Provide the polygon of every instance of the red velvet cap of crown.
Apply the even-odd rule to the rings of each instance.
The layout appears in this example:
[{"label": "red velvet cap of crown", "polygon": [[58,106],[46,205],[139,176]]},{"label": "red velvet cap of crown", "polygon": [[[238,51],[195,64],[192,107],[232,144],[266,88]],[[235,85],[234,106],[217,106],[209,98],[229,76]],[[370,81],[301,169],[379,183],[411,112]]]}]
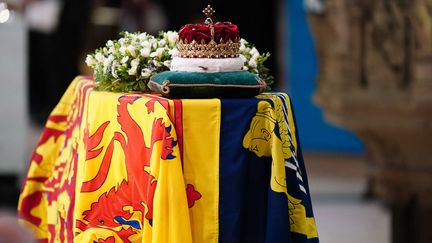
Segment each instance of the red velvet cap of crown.
[{"label": "red velvet cap of crown", "polygon": [[[210,25],[204,24],[188,24],[183,26],[179,32],[179,39],[183,41],[187,41],[187,43],[191,43],[194,40],[199,43],[203,43],[200,41],[204,40],[205,43],[209,43],[212,39],[211,34],[211,29]],[[230,40],[236,42],[240,40],[240,37],[238,28],[236,25],[229,22],[220,22],[213,24],[214,32],[214,41],[219,44],[221,39],[223,42],[227,42]]]}]

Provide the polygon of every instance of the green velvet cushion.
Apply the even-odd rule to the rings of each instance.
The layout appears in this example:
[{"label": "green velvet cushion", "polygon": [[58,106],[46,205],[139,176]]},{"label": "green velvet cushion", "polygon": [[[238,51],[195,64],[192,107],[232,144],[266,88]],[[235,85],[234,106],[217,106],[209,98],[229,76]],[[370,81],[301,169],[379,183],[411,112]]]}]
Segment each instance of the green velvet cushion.
[{"label": "green velvet cushion", "polygon": [[230,72],[203,73],[199,72],[186,72],[166,71],[157,74],[151,78],[148,84],[149,88],[167,97],[174,98],[239,98],[252,97],[265,90],[266,87],[265,82],[255,75],[246,71]]}]

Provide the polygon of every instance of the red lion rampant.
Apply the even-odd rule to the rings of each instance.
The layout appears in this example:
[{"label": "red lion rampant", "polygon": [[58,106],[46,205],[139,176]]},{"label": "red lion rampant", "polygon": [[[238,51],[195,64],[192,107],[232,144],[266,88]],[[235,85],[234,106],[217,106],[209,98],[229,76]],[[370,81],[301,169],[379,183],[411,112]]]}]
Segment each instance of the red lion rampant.
[{"label": "red lion rampant", "polygon": [[[83,213],[84,219],[89,223],[77,220],[76,227],[84,231],[86,228],[103,226],[108,227],[115,227],[125,225],[132,226],[127,230],[123,229],[115,232],[126,242],[129,242],[128,237],[135,233],[131,228],[141,229],[140,222],[131,219],[133,212],[129,210],[125,210],[123,206],[131,206],[134,211],[141,211],[150,224],[152,224],[153,212],[153,200],[158,180],[143,168],[150,166],[150,158],[152,154],[154,144],[159,141],[162,141],[162,147],[161,158],[167,160],[175,158],[173,154],[173,147],[177,146],[177,142],[171,135],[172,125],[167,126],[161,118],[153,120],[150,144],[145,143],[144,135],[141,128],[128,112],[128,105],[131,105],[142,96],[123,96],[119,98],[119,104],[117,108],[118,115],[117,119],[124,133],[119,132],[115,132],[107,147],[99,170],[94,178],[82,184],[81,192],[90,192],[98,190],[104,183],[107,177],[110,167],[114,150],[114,143],[118,142],[123,150],[125,157],[125,164],[128,178],[123,180],[117,187],[112,187],[109,191],[102,194],[99,198],[97,202],[92,203],[91,208]],[[104,133],[110,122],[108,121],[104,123],[90,136],[87,129],[84,136],[84,141],[86,145],[86,161],[101,155],[103,147],[96,149],[102,140]],[[168,101],[153,96],[152,99],[146,102],[148,113],[154,112],[154,108],[155,102],[159,102],[165,109],[171,119]],[[186,188],[189,207],[192,207],[195,201],[201,198],[201,194],[195,190],[194,185],[188,184]]]}]

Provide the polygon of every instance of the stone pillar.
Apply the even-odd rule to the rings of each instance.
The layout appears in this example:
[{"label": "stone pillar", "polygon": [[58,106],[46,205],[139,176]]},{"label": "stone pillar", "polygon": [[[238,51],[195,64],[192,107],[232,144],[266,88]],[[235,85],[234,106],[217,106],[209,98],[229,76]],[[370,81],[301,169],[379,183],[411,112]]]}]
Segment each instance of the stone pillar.
[{"label": "stone pillar", "polygon": [[321,14],[310,14],[309,18],[320,62],[320,71],[314,100],[323,108],[326,118],[331,122],[349,129],[357,134],[365,144],[368,156],[370,188],[372,194],[385,202],[393,212],[393,242],[402,243],[408,242],[415,243],[431,242],[432,230],[428,229],[427,222],[432,221],[432,0],[326,0],[326,10]]}]

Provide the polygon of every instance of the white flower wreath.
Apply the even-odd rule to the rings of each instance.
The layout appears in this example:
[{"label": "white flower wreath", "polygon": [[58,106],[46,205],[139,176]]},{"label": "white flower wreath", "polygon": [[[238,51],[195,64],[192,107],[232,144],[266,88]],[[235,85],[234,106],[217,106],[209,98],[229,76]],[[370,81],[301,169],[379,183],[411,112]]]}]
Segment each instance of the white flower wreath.
[{"label": "white flower wreath", "polygon": [[[86,63],[89,67],[93,68],[96,85],[96,89],[105,91],[120,92],[124,92],[137,91],[145,93],[151,92],[147,85],[150,78],[157,73],[168,70],[171,64],[172,57],[176,56],[178,52],[175,46],[178,40],[178,33],[174,31],[169,31],[165,32],[160,32],[157,37],[144,33],[136,33],[122,32],[119,40],[109,40],[104,47],[97,49],[94,53],[87,55]],[[264,66],[264,62],[270,57],[270,53],[260,54],[256,48],[245,40],[241,38],[240,56],[244,61],[244,69],[256,74],[269,85],[273,82],[273,78],[269,73],[269,69]]]}]

